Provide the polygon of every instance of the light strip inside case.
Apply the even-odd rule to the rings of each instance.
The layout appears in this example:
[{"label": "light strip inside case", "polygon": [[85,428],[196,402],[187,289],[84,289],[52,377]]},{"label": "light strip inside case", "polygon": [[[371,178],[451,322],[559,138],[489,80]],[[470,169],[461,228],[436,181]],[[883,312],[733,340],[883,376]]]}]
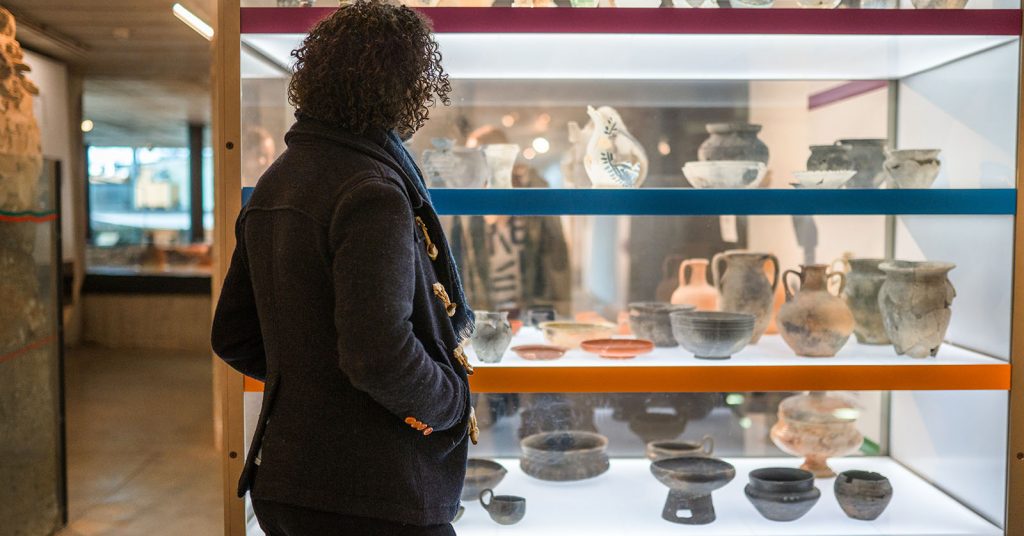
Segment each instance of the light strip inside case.
[{"label": "light strip inside case", "polygon": [[[852,80],[899,79],[998,46],[1019,46],[1017,37],[996,36],[864,35],[717,35],[613,34],[480,34],[437,34],[446,69],[454,79],[678,80]],[[291,64],[290,52],[301,43],[302,34],[249,34],[242,37],[244,42],[284,64]],[[243,77],[263,77],[259,72],[243,72]]]}]

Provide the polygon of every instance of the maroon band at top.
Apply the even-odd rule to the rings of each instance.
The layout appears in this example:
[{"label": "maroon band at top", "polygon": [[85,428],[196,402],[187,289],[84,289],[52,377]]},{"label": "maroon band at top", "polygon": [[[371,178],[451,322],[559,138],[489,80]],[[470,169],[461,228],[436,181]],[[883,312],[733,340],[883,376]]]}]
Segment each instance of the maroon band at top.
[{"label": "maroon band at top", "polygon": [[888,82],[884,80],[858,80],[841,84],[837,86],[810,95],[808,101],[808,109],[812,110],[873,91],[887,87]]},{"label": "maroon band at top", "polygon": [[[623,33],[646,34],[814,34],[837,35],[998,35],[1017,36],[1021,34],[1022,17],[1020,9],[976,10],[791,9],[741,9],[605,8],[590,9],[574,8],[425,8],[421,9],[433,22],[437,33]],[[241,8],[241,33],[307,33],[315,23],[333,12],[335,8]]]}]

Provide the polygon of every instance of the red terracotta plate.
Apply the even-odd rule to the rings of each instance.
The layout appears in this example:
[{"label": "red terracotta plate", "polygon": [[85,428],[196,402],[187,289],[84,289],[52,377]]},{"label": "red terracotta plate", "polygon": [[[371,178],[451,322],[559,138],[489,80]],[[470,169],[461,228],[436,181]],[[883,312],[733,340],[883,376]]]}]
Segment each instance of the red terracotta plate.
[{"label": "red terracotta plate", "polygon": [[549,345],[522,345],[511,348],[520,357],[527,360],[552,360],[560,358],[565,354],[566,350],[561,347]]},{"label": "red terracotta plate", "polygon": [[601,357],[611,359],[628,359],[651,352],[654,348],[653,342],[645,339],[595,339],[582,342],[580,347],[585,351],[596,354]]}]

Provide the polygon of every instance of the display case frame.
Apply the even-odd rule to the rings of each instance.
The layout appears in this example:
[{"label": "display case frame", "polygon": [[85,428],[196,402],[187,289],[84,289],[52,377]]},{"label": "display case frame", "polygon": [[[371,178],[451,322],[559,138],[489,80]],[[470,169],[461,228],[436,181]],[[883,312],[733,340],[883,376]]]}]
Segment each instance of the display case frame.
[{"label": "display case frame", "polygon": [[[1024,328],[1019,313],[1024,310],[1024,285],[1016,275],[1024,273],[1024,202],[1017,190],[1023,187],[1024,124],[1019,119],[1024,90],[1017,89],[1015,188],[902,192],[894,190],[813,192],[767,190],[754,192],[688,191],[658,192],[644,191],[438,191],[437,206],[442,214],[676,214],[993,214],[1013,217],[1013,287],[1009,361],[983,364],[966,362],[857,364],[839,361],[826,364],[783,362],[753,367],[735,363],[716,366],[573,366],[480,368],[472,379],[473,392],[649,392],[825,390],[994,390],[1008,393],[1005,535],[1024,536],[1024,506],[1011,502],[1024,496],[1024,387],[1024,366],[1017,362],[1024,346]],[[884,16],[868,10],[675,10],[628,9],[613,16],[604,10],[472,8],[429,8],[437,32],[556,32],[607,33],[632,27],[637,33],[752,34],[822,34],[1009,35],[1019,40],[1023,34],[1021,9],[948,11],[892,10]],[[241,8],[239,0],[219,0],[215,60],[214,136],[216,151],[216,294],[234,247],[234,220],[241,208],[241,34],[303,31],[331,9]],[[218,395],[223,434],[226,535],[245,535],[244,503],[232,493],[244,459],[243,393],[260,391],[258,382],[246,380],[215,359]],[[503,9],[500,26],[482,9]],[[839,374],[821,375],[821,366]],[[1018,49],[1018,74],[1024,72]]]}]

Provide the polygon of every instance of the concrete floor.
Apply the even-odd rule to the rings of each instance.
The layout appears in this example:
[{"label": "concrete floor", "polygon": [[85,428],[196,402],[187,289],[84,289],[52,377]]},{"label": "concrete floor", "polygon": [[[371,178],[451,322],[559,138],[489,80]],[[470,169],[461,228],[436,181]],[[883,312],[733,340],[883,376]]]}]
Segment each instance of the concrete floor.
[{"label": "concrete floor", "polygon": [[66,399],[69,524],[58,536],[181,536],[215,536],[223,533],[220,457],[213,446],[211,363],[209,354],[144,350],[113,350],[88,347],[69,350],[66,362]]}]

